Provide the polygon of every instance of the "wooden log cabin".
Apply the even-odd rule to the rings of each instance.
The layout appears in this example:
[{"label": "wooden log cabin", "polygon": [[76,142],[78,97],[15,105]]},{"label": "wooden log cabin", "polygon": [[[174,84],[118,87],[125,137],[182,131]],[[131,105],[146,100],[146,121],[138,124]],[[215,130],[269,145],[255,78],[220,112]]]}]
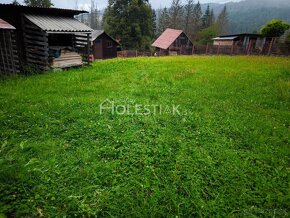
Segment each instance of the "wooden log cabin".
[{"label": "wooden log cabin", "polygon": [[152,45],[152,46],[156,48],[157,53],[160,55],[188,55],[192,54],[193,50],[193,44],[187,35],[181,30],[172,29],[168,28],[160,35]]},{"label": "wooden log cabin", "polygon": [[103,30],[94,30],[92,33],[92,52],[95,60],[101,59],[105,59],[116,58],[117,56],[117,51],[120,50],[120,43],[113,38],[109,35]]},{"label": "wooden log cabin", "polygon": [[31,67],[41,71],[53,68],[63,68],[75,66],[79,66],[85,64],[89,64],[91,51],[90,41],[92,29],[75,19],[74,16],[83,13],[88,13],[85,11],[71,10],[67,9],[49,8],[30,7],[26,6],[9,4],[0,4],[0,17],[15,27],[15,43],[19,59],[19,66],[21,71]]},{"label": "wooden log cabin", "polygon": [[15,31],[15,27],[10,24],[2,19],[0,19],[0,75],[9,75],[20,72],[19,71],[19,60],[16,46]]}]

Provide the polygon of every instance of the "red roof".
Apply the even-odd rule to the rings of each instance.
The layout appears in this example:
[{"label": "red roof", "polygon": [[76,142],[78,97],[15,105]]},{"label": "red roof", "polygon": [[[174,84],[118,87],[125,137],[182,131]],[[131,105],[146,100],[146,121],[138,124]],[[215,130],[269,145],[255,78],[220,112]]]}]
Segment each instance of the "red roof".
[{"label": "red roof", "polygon": [[153,47],[157,47],[163,49],[168,49],[173,42],[180,36],[183,31],[181,30],[171,29],[167,28],[159,37],[152,45]]},{"label": "red roof", "polygon": [[11,25],[2,19],[0,17],[0,29],[15,29],[15,27]]}]

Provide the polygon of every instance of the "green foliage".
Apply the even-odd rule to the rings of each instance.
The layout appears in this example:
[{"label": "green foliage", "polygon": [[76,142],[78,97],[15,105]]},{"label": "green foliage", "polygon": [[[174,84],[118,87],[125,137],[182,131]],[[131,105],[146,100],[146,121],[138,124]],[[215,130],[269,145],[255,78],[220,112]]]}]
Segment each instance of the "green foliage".
[{"label": "green foliage", "polygon": [[266,24],[266,25],[262,27],[261,32],[264,36],[276,37],[280,37],[284,32],[290,28],[290,24],[287,23],[280,20],[274,19],[270,21]]},{"label": "green foliage", "polygon": [[192,34],[193,36],[201,30],[202,26],[202,13],[201,6],[199,2],[199,0],[197,4],[195,4],[193,11],[193,32]]},{"label": "green foliage", "polygon": [[219,31],[219,34],[222,35],[228,34],[229,28],[229,14],[228,14],[226,6],[224,6],[223,10],[221,12],[218,16],[217,19],[217,23]]},{"label": "green foliage", "polygon": [[106,19],[104,29],[112,36],[117,39],[121,39],[122,47],[125,49],[131,49],[146,50],[150,49],[151,45],[152,37],[154,33],[154,22],[153,16],[152,9],[148,1],[144,0],[136,0],[132,1],[126,0],[110,0],[107,8],[105,17]]},{"label": "green foliage", "polygon": [[193,15],[194,5],[194,1],[192,0],[187,0],[186,4],[184,6],[184,25],[183,29],[186,34],[191,37],[193,34]]},{"label": "green foliage", "polygon": [[182,29],[183,27],[183,8],[182,1],[180,0],[172,0],[171,7],[169,9],[169,14],[170,18],[169,27],[175,29]]},{"label": "green foliage", "polygon": [[208,4],[204,14],[202,18],[203,28],[208,28],[211,24],[211,12],[210,7]]},{"label": "green foliage", "polygon": [[52,0],[24,0],[24,3],[28,6],[40,7],[49,8],[53,6],[52,2],[50,1]]},{"label": "green foliage", "polygon": [[213,24],[215,25],[212,25],[204,29],[203,29],[199,32],[196,40],[198,44],[205,45],[209,43],[212,43],[212,38],[217,37],[219,34],[219,28],[217,24]]},{"label": "green foliage", "polygon": [[168,10],[165,6],[165,9],[164,7],[160,13],[158,28],[158,35],[159,35],[164,31],[165,31],[166,28],[169,28],[170,24],[170,19]]},{"label": "green foliage", "polygon": [[[0,82],[0,213],[10,217],[191,217],[289,217],[289,94],[290,62],[289,58],[267,57],[205,57],[194,57],[135,58],[108,60],[94,63],[92,67],[11,79]],[[180,105],[181,115],[161,114],[143,116],[137,115],[113,115],[109,113],[99,114],[99,104],[108,98],[118,104],[133,105],[137,104],[172,105]]]}]

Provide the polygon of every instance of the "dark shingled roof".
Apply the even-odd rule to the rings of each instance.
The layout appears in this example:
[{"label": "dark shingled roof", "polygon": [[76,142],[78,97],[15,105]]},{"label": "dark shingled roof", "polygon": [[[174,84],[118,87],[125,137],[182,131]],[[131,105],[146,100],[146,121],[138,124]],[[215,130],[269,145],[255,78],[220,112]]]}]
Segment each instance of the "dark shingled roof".
[{"label": "dark shingled roof", "polygon": [[169,29],[166,29],[152,45],[154,47],[160,48],[163,49],[168,49],[170,46],[183,32],[182,30],[171,29],[167,28]]}]

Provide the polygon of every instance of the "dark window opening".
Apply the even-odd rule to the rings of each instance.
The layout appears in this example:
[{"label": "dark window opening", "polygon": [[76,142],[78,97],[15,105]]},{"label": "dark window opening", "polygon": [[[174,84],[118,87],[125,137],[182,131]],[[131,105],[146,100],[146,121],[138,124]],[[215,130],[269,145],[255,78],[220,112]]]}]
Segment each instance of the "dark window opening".
[{"label": "dark window opening", "polygon": [[49,34],[48,38],[48,42],[49,46],[53,46],[66,47],[72,47],[73,45],[73,35],[71,34]]},{"label": "dark window opening", "polygon": [[114,45],[113,44],[112,41],[107,41],[107,47],[110,48]]}]

